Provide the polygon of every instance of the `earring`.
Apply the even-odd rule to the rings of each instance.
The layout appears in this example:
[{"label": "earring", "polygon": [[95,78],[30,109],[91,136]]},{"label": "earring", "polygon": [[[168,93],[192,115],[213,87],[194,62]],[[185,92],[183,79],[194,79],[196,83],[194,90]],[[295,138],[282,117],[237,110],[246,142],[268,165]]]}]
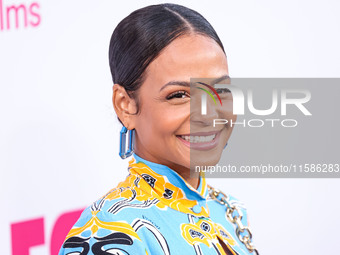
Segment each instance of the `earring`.
[{"label": "earring", "polygon": [[[124,126],[123,126],[120,132],[120,149],[119,154],[122,159],[124,159],[132,155],[134,151],[133,152],[134,140],[135,129],[131,130],[129,130]],[[128,148],[126,151],[126,136],[128,131],[129,131]]]},{"label": "earring", "polygon": [[225,149],[227,147],[228,143],[229,142],[227,142],[224,148]]}]

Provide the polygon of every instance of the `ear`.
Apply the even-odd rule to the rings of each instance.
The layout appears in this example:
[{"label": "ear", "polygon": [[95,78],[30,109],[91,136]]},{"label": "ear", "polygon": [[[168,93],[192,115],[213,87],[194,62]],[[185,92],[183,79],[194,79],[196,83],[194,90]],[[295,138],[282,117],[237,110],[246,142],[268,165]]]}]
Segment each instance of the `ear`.
[{"label": "ear", "polygon": [[126,91],[124,87],[118,84],[114,84],[113,87],[113,93],[112,98],[113,106],[117,115],[121,121],[128,130],[131,130],[135,128],[136,115],[133,115],[137,112],[137,108],[135,100],[130,97]]}]

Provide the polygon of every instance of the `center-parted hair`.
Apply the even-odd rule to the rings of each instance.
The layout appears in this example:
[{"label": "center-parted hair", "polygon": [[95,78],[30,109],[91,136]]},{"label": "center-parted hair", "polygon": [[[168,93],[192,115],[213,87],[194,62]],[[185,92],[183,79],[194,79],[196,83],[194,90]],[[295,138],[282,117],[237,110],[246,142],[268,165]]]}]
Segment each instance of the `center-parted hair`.
[{"label": "center-parted hair", "polygon": [[148,66],[161,52],[161,51],[175,39],[183,35],[192,34],[198,34],[212,38],[221,47],[224,53],[224,47],[217,34],[211,25],[202,15],[195,11],[186,7],[180,5],[167,3],[152,5],[136,10],[122,20],[114,30],[110,40],[109,51],[109,62],[113,83],[118,84],[124,87],[130,97],[136,101],[137,107],[137,114],[139,110],[138,90],[145,80],[145,71]]}]

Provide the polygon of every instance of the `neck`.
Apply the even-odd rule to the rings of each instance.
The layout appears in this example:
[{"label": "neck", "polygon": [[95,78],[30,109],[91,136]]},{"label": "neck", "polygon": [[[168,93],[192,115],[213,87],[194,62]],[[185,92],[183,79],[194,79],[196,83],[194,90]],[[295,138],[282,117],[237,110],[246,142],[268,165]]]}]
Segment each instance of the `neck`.
[{"label": "neck", "polygon": [[190,174],[190,169],[187,169],[183,172],[185,173],[181,173],[175,170],[178,174],[182,176],[186,181],[187,182],[194,188],[197,189],[199,186],[199,173],[194,173]]},{"label": "neck", "polygon": [[[150,154],[146,153],[143,153],[142,151],[135,147],[135,153],[142,158],[151,162],[152,162],[165,165],[175,171],[188,183],[196,190],[199,186],[199,172],[195,172],[193,171],[190,175],[190,169],[170,162],[166,163],[161,161]],[[142,150],[145,151],[147,150]]]}]

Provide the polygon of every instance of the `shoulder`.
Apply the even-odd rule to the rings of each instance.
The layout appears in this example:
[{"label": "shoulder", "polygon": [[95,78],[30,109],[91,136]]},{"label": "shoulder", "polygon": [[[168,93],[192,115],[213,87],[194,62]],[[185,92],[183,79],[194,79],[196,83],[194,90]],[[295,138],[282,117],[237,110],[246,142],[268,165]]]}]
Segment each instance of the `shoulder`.
[{"label": "shoulder", "polygon": [[94,202],[86,208],[85,208],[71,230],[68,236],[72,236],[74,233],[85,235],[82,233],[91,230],[92,234],[98,232],[98,230],[107,229],[114,230],[119,226],[128,229],[133,230],[130,224],[133,217],[133,212],[127,208],[121,214],[121,209],[125,207],[127,203],[131,198],[131,194],[133,191],[129,188],[125,188],[119,187],[111,190],[106,194]]},{"label": "shoulder", "polygon": [[98,199],[85,209],[81,215],[79,219],[80,223],[94,217],[94,216],[105,221],[126,220],[128,221],[133,218],[134,210],[135,209],[136,197],[138,196],[138,192],[136,189],[129,186],[118,186],[108,191],[105,195]]},{"label": "shoulder", "polygon": [[134,221],[134,216],[133,211],[128,209],[121,212],[121,208],[124,206],[124,202],[128,198],[123,194],[133,192],[128,188],[115,188],[86,208],[83,212],[66,237],[61,249],[59,255],[67,254],[78,251],[81,247],[86,255],[90,249],[94,254],[101,254],[103,248],[113,254],[146,254],[146,248],[140,237],[137,233]]}]

